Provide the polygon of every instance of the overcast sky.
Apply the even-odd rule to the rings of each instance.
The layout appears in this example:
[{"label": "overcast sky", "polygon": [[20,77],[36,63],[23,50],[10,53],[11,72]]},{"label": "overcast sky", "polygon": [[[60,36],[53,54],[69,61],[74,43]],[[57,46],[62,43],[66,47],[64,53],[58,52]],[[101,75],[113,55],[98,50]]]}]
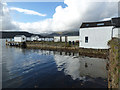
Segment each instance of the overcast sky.
[{"label": "overcast sky", "polygon": [[[94,21],[107,20],[113,17],[117,17],[118,15],[118,3],[116,2],[110,2],[110,0],[108,0],[105,2],[87,2],[87,0],[64,0],[64,2],[7,2],[9,3],[3,2],[5,3],[0,2],[0,26],[1,30],[13,30],[22,31],[26,31],[34,33],[50,33],[56,31],[63,31],[78,30],[82,22],[90,21]],[[1,22],[2,20],[2,24]]]}]

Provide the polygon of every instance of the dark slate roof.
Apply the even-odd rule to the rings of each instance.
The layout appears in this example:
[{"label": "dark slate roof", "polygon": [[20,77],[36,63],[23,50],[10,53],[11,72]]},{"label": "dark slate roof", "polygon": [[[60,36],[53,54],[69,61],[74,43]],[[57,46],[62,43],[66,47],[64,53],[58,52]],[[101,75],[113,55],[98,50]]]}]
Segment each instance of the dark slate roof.
[{"label": "dark slate roof", "polygon": [[40,36],[37,35],[33,35],[31,37],[39,36],[38,37]]},{"label": "dark slate roof", "polygon": [[26,35],[17,35],[14,37],[19,37],[24,36]]},{"label": "dark slate roof", "polygon": [[82,23],[82,24],[80,28],[85,28],[96,27],[100,27],[111,26],[120,27],[120,17],[116,18],[112,18],[111,20],[106,21],[92,22],[86,22]]},{"label": "dark slate roof", "polygon": [[120,17],[116,18],[112,18],[112,19],[111,22],[112,20],[112,25],[118,27],[120,27]]}]

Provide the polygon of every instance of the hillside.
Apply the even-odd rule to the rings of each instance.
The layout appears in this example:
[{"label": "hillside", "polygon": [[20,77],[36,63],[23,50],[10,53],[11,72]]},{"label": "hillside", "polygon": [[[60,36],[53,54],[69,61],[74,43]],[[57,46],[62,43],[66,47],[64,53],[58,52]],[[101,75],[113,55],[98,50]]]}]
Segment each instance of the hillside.
[{"label": "hillside", "polygon": [[44,37],[38,34],[31,34],[33,33],[18,31],[20,32],[16,31],[11,31],[13,32],[7,31],[0,31],[0,38],[12,38],[17,35],[25,35],[27,37],[31,37],[33,35],[38,35],[40,37]]},{"label": "hillside", "polygon": [[42,34],[41,35],[39,34],[35,34],[27,32],[19,31],[0,31],[0,38],[12,38],[17,35],[25,35],[27,37],[31,37],[33,35],[37,35],[41,38],[42,37],[47,37],[60,36],[79,36],[79,31],[71,31],[59,32],[55,32],[51,34],[44,34],[46,35]]},{"label": "hillside", "polygon": [[48,35],[50,36],[79,36],[79,31],[66,31],[64,32],[55,32],[51,34]]}]

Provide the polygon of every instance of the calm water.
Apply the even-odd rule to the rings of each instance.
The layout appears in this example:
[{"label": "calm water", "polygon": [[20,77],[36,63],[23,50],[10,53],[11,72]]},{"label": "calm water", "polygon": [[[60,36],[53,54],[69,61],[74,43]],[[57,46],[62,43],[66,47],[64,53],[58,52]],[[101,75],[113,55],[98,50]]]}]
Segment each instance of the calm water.
[{"label": "calm water", "polygon": [[64,88],[99,88],[97,87],[103,88],[107,88],[107,75],[106,64],[107,60],[103,59],[94,58],[84,57],[74,57],[79,55],[75,54],[71,54],[65,55],[65,53],[55,52],[51,51],[47,51],[35,49],[24,49],[12,47],[6,47],[4,42],[3,40],[2,47],[2,62],[0,62],[0,66],[2,63],[2,84],[3,88]]}]

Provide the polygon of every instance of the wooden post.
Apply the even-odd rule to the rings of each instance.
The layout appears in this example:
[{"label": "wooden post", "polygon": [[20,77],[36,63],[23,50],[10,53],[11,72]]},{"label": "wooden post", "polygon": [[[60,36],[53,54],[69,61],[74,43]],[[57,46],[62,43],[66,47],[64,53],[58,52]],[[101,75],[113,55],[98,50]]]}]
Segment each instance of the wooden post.
[{"label": "wooden post", "polygon": [[67,36],[65,36],[65,43],[67,47]]},{"label": "wooden post", "polygon": [[62,36],[60,36],[60,42],[62,42]]}]

